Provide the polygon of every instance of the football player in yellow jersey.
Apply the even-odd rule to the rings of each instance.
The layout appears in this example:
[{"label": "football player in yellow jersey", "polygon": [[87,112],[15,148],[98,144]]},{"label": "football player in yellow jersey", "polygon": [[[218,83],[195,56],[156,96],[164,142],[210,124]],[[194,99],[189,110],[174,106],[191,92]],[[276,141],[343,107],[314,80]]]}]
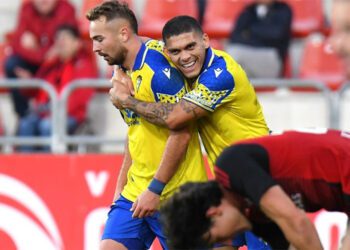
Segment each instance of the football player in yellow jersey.
[{"label": "football player in yellow jersey", "polygon": [[[191,85],[191,90],[177,104],[144,102],[130,95],[126,77],[124,82],[116,81],[115,86],[110,92],[113,103],[118,107],[131,109],[152,123],[175,129],[181,128],[197,119],[199,126],[199,132],[208,156],[210,166],[214,165],[216,159],[225,148],[238,140],[266,135],[269,131],[265,121],[261,107],[257,99],[254,89],[241,66],[225,52],[210,48],[208,36],[203,31],[200,25],[194,18],[187,16],[178,16],[167,22],[163,29],[163,40],[165,44],[165,51],[172,61],[182,73]],[[249,249],[264,249],[266,246],[261,246],[259,241],[250,240],[251,235],[247,233],[245,237]],[[236,242],[238,246],[245,242]],[[254,245],[257,241],[258,246]]]},{"label": "football player in yellow jersey", "polygon": [[[179,186],[191,180],[206,181],[207,177],[202,158],[196,124],[192,123],[184,129],[172,130],[152,124],[132,111],[125,108],[122,113],[124,119],[128,126],[128,143],[126,147],[124,161],[120,171],[114,199],[103,234],[100,249],[149,249],[155,237],[159,239],[163,249],[167,249],[166,239],[161,229],[159,219],[159,212],[155,211],[160,201],[167,199]],[[87,17],[90,22],[90,36],[93,41],[93,50],[111,65],[119,65],[125,69],[132,79],[136,97],[141,100],[151,102],[175,103],[187,92],[182,75],[170,64],[165,56],[159,51],[147,48],[137,35],[137,22],[134,14],[127,6],[116,1],[109,1],[101,4],[90,11]]]}]

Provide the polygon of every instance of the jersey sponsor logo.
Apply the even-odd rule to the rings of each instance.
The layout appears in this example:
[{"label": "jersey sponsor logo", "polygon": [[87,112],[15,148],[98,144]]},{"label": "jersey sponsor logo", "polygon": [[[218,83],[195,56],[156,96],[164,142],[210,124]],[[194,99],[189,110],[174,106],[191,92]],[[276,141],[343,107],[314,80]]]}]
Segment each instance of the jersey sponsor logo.
[{"label": "jersey sponsor logo", "polygon": [[170,68],[166,68],[161,71],[166,75],[169,80],[170,78]]},{"label": "jersey sponsor logo", "polygon": [[220,68],[216,68],[218,69],[214,69],[214,71],[216,78],[218,78],[220,74],[221,74],[223,70]]}]

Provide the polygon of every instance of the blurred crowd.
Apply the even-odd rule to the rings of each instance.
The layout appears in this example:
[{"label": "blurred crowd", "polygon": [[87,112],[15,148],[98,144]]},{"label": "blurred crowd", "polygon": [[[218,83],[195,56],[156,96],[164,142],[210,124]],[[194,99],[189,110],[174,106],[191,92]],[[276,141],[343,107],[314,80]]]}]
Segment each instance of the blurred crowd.
[{"label": "blurred crowd", "polygon": [[[321,0],[299,1],[287,0],[283,1],[271,0],[243,0],[233,1],[201,0],[183,1],[145,0],[139,30],[140,35],[159,38],[161,29],[166,20],[175,15],[182,14],[195,15],[211,38],[211,43],[214,48],[223,49],[233,56],[243,67],[250,78],[284,78],[288,77],[309,78],[323,81],[332,89],[338,89],[345,80],[342,61],[330,50],[327,41],[330,30]],[[4,77],[14,79],[24,79],[37,78],[47,81],[60,94],[63,88],[74,80],[82,78],[98,78],[100,75],[98,62],[93,54],[88,33],[88,24],[83,13],[103,0],[82,0],[82,10],[78,12],[69,0],[29,0],[22,2],[18,14],[16,28],[6,36],[6,47],[10,49],[4,58]],[[16,131],[17,136],[47,136],[51,135],[50,100],[46,92],[41,89],[32,89],[12,88],[8,90],[18,119]],[[67,130],[71,135],[87,118],[87,108],[95,91],[91,89],[78,89],[69,97],[68,108]],[[299,53],[298,65],[298,74],[293,73],[293,62],[294,53],[290,45],[295,41],[303,40],[303,53]],[[19,146],[16,151],[49,151],[48,147]],[[135,9],[135,1],[128,0],[129,5]],[[313,56],[307,56],[307,49],[313,52]],[[5,133],[0,122],[0,133]],[[329,63],[333,67],[328,67],[325,63]],[[161,24],[156,27],[157,21]]]}]

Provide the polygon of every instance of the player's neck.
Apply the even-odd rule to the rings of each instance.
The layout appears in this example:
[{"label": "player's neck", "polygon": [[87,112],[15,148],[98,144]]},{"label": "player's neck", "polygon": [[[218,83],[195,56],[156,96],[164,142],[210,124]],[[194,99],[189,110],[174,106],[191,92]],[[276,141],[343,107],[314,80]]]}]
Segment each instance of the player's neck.
[{"label": "player's neck", "polygon": [[135,35],[130,38],[130,39],[127,50],[127,54],[124,62],[123,65],[128,71],[132,69],[134,65],[137,55],[140,49],[142,44],[141,41],[137,35]]}]

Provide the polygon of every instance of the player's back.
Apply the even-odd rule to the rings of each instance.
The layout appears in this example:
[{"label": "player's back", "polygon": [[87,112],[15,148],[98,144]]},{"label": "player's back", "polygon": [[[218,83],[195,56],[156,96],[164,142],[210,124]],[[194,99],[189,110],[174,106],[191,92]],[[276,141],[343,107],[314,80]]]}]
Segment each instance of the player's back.
[{"label": "player's back", "polygon": [[266,151],[268,156],[268,163],[270,174],[283,188],[286,192],[290,194],[292,199],[300,199],[299,204],[301,204],[306,211],[316,211],[322,208],[332,211],[338,211],[347,210],[350,214],[350,134],[336,130],[318,129],[318,130],[290,131],[285,132],[282,134],[248,140],[242,143],[262,145]]},{"label": "player's back", "polygon": [[[154,125],[130,110],[123,110],[123,116],[129,127],[128,131],[129,149],[132,160],[132,165],[128,173],[128,182],[122,194],[129,200],[134,201],[140,193],[146,190],[158,167],[159,167],[170,131],[164,127]],[[135,98],[142,101],[175,103],[185,94],[186,90],[183,79],[178,71],[173,67],[169,63],[165,56],[158,51],[148,48],[143,44],[136,58],[134,67],[130,75],[134,84]],[[161,199],[168,197],[176,190],[178,186],[188,181],[203,181],[207,179],[206,173],[204,167],[198,137],[196,124],[192,124],[189,126],[192,133],[192,137],[185,156],[180,165],[177,171],[164,190]]]}]

